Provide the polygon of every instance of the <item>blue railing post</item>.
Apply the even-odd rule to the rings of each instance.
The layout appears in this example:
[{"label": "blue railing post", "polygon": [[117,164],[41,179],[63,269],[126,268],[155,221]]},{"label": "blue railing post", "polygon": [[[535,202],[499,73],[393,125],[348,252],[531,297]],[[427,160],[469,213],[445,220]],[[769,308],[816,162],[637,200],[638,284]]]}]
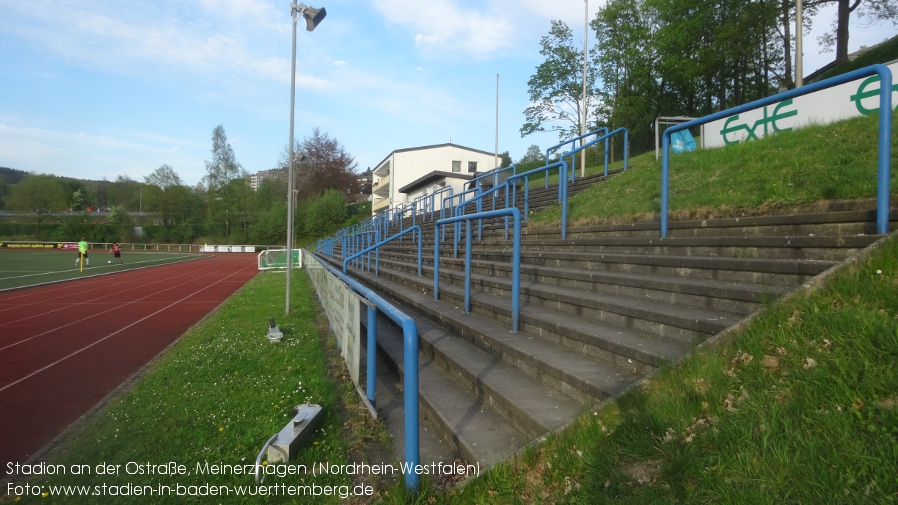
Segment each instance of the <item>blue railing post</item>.
[{"label": "blue railing post", "polygon": [[[434,232],[435,239],[439,237],[439,228],[445,225],[467,221],[480,220],[508,215],[512,216],[514,223],[514,230],[512,268],[512,331],[517,332],[519,328],[520,310],[520,278],[521,216],[519,208],[511,208],[489,211],[468,215],[464,215],[442,219],[436,222]],[[472,261],[467,257],[470,253],[470,244],[466,248],[465,289],[466,312],[470,312],[470,280],[471,274],[470,265]],[[439,241],[435,240],[434,252],[434,300],[439,300]],[[467,233],[473,233],[470,225],[466,227]]]},{"label": "blue railing post", "polygon": [[[373,291],[327,264],[316,259],[319,265],[345,283],[355,292],[361,295],[367,300],[372,303],[385,315],[402,328],[403,334],[404,398],[405,420],[405,462],[412,471],[405,474],[406,488],[411,491],[417,491],[419,484],[419,475],[412,470],[420,464],[419,404],[418,343],[418,334],[416,325],[414,320],[400,311]],[[371,315],[369,314],[369,327],[373,327],[370,322]]]}]

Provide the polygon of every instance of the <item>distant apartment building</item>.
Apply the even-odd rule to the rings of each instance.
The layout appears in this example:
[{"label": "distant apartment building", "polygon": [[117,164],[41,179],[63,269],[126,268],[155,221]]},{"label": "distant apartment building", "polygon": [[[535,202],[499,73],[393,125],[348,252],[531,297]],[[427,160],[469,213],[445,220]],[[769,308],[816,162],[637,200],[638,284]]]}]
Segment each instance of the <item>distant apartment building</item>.
[{"label": "distant apartment building", "polygon": [[457,191],[462,191],[465,183],[471,179],[479,172],[485,172],[495,168],[495,154],[459,145],[448,143],[443,144],[395,150],[379,163],[373,171],[372,200],[372,213],[376,214],[394,206],[408,203],[418,196],[432,193],[450,185]]},{"label": "distant apartment building", "polygon": [[268,170],[260,171],[247,176],[249,184],[253,190],[257,190],[261,185],[262,181],[267,179],[286,180],[286,171],[283,169],[272,169]]}]

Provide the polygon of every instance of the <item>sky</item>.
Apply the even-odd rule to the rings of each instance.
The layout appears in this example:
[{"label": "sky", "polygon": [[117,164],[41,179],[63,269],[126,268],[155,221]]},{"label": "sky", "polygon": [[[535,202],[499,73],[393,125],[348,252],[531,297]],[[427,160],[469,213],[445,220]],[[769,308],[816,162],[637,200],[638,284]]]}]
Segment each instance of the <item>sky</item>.
[{"label": "sky", "polygon": [[[237,161],[250,173],[277,167],[289,144],[292,29],[289,0],[0,0],[0,166],[79,179],[115,181],[121,175],[140,181],[162,165],[172,166],[186,185],[197,185],[205,174],[205,162],[212,159],[212,130],[222,124]],[[564,20],[582,45],[585,6],[591,20],[605,0],[393,0],[323,0],[328,15],[314,32],[307,32],[301,19],[297,31],[295,138],[310,137],[314,128],[338,141],[355,160],[359,171],[374,167],[394,150],[449,142],[493,153],[497,147],[518,161],[534,143],[543,150],[560,142],[555,132],[538,133],[522,138],[519,132],[528,103],[527,82],[544,59],[539,53],[539,40],[549,32],[551,20]],[[828,28],[836,12],[832,7],[814,17],[815,33],[804,37],[804,69],[807,74],[833,60],[834,52],[821,53],[815,34]],[[852,26],[849,51],[878,43],[898,32],[890,22],[862,28]]]}]

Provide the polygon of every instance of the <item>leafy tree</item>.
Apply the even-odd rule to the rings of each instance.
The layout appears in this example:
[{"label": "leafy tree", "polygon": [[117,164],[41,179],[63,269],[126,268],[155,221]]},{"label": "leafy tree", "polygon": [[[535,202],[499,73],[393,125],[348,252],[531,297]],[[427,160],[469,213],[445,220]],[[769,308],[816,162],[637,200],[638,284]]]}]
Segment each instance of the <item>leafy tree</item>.
[{"label": "leafy tree", "polygon": [[63,187],[66,193],[68,200],[68,204],[73,211],[82,211],[86,210],[88,206],[95,206],[96,197],[93,191],[81,180],[69,178],[59,178],[59,182]]},{"label": "leafy tree", "polygon": [[115,207],[120,207],[127,211],[137,211],[142,210],[142,193],[143,185],[139,182],[132,180],[128,175],[119,175],[114,182],[111,183],[107,191],[108,205]]},{"label": "leafy tree", "polygon": [[837,15],[830,33],[823,35],[820,40],[824,47],[835,47],[836,51],[835,63],[844,63],[848,61],[849,24],[853,13],[862,21],[871,24],[880,21],[891,21],[898,26],[898,0],[805,0],[805,9],[814,9],[823,5],[837,3]]},{"label": "leafy tree", "polygon": [[286,202],[287,188],[286,181],[279,179],[263,179],[260,183],[256,191],[254,208],[259,211],[264,212],[274,207],[280,203]]},{"label": "leafy tree", "polygon": [[161,218],[163,228],[167,231],[170,224],[174,224],[176,215],[184,215],[181,211],[186,202],[188,190],[183,184],[181,179],[171,166],[164,164],[145,177],[146,187],[144,198],[145,209],[158,213]]},{"label": "leafy tree", "polygon": [[347,218],[347,204],[345,198],[338,190],[328,189],[320,196],[309,201],[304,213],[304,231],[306,235],[320,237],[339,229]]},{"label": "leafy tree", "polygon": [[[311,136],[297,142],[294,149],[297,159],[294,165],[295,174],[294,188],[299,200],[323,195],[327,190],[332,189],[337,191],[351,201],[360,193],[356,170],[357,166],[355,160],[336,139],[329,137],[326,133],[322,133],[319,128],[315,128]],[[281,168],[286,168],[289,163],[289,154],[285,150],[280,163]],[[306,156],[304,162],[299,159],[302,155]]]},{"label": "leafy tree", "polygon": [[5,176],[2,174],[0,174],[0,210],[5,209],[6,207],[6,200],[10,190],[10,187]]},{"label": "leafy tree", "polygon": [[513,163],[509,151],[504,152],[499,155],[501,160],[500,164],[500,168],[504,168],[512,165]]},{"label": "leafy tree", "polygon": [[272,202],[267,210],[260,213],[258,219],[250,225],[250,242],[257,244],[286,244],[287,216],[287,203],[282,199]]},{"label": "leafy tree", "polygon": [[204,178],[207,190],[209,217],[212,222],[225,222],[226,236],[230,237],[233,221],[241,222],[244,238],[248,232],[248,192],[246,181],[246,172],[236,160],[233,150],[228,142],[223,125],[219,125],[214,128],[212,136],[212,161],[205,162],[207,174]]},{"label": "leafy tree", "polygon": [[524,156],[520,161],[520,163],[524,163],[545,162],[545,156],[538,145],[534,144],[529,146]]},{"label": "leafy tree", "polygon": [[40,175],[30,174],[17,183],[11,190],[9,200],[9,206],[14,210],[29,211],[35,214],[38,227],[38,236],[40,236],[40,225],[53,212],[57,212],[67,208],[67,196],[59,179],[53,176],[41,174]]},{"label": "leafy tree", "polygon": [[207,174],[204,180],[209,191],[213,193],[221,192],[232,181],[236,179],[245,177],[245,172],[242,167],[237,161],[233,150],[228,141],[223,125],[218,125],[213,129],[212,138],[212,161],[206,161],[205,163]]},{"label": "leafy tree", "polygon": [[628,129],[630,144],[645,149],[652,135],[649,127],[658,115],[663,102],[662,91],[671,77],[660,76],[658,44],[653,41],[659,28],[658,10],[645,0],[610,0],[597,14],[591,25],[595,32],[600,50],[596,56],[599,78],[602,84],[598,92],[600,98],[597,113],[599,123],[613,129],[624,126]]},{"label": "leafy tree", "polygon": [[[563,21],[552,20],[549,34],[541,39],[541,53],[547,60],[538,66],[535,73],[528,82],[531,105],[524,110],[526,121],[520,130],[522,137],[537,132],[549,130],[558,132],[561,140],[579,135],[581,121],[583,86],[583,52],[575,46],[572,32]],[[587,75],[587,110],[591,109],[590,104],[594,99],[592,91],[595,86],[595,68],[594,60],[590,59]]]}]

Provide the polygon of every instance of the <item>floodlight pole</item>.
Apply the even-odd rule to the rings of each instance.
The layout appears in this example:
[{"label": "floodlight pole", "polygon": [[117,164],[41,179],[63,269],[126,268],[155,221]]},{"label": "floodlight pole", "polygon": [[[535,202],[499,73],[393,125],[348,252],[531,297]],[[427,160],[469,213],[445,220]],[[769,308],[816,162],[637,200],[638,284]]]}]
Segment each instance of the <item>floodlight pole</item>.
[{"label": "floodlight pole", "polygon": [[[580,129],[580,136],[585,135],[587,130],[586,126],[587,116],[587,80],[588,48],[587,50],[589,22],[588,21],[588,0],[584,0],[585,7],[584,14],[584,40],[583,47],[584,51],[583,64],[583,85],[582,89],[583,99],[583,104]],[[581,152],[581,177],[585,177],[585,167],[586,161],[585,159],[586,153],[584,148]],[[581,138],[581,146],[585,143],[585,139]]]},{"label": "floodlight pole", "polygon": [[294,237],[294,215],[295,211],[294,198],[294,155],[294,121],[295,99],[296,53],[297,21],[300,16],[306,19],[308,32],[313,30],[326,14],[325,9],[312,9],[303,4],[299,4],[294,0],[291,6],[291,13],[293,26],[292,38],[290,120],[288,187],[287,199],[288,203],[287,250],[285,309],[285,315],[289,315],[291,296],[290,290],[293,265]]}]

